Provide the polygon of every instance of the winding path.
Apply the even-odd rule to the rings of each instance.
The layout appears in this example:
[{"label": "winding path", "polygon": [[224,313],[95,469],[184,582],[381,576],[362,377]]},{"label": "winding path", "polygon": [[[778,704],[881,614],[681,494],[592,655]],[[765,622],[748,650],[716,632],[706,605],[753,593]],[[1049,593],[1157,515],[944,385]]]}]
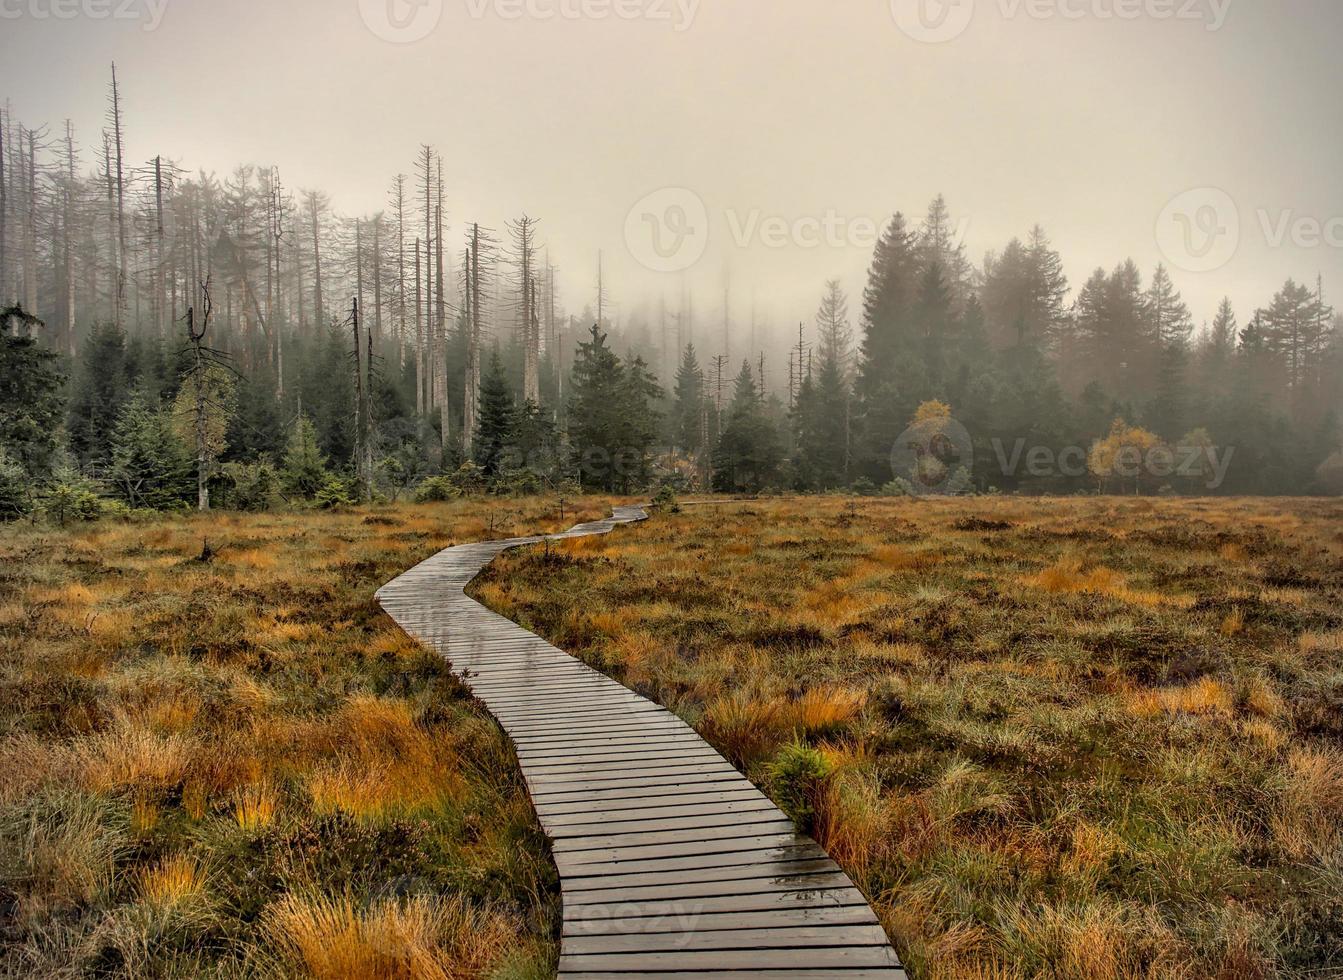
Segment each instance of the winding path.
[{"label": "winding path", "polygon": [[[497,718],[516,746],[524,777],[560,872],[564,917],[558,976],[572,980],[691,980],[798,980],[816,978],[903,980],[904,974],[871,908],[849,879],[815,842],[797,832],[789,819],[677,716],[631,691],[466,596],[464,589],[483,567],[507,549],[545,541],[536,536],[449,547],[379,589],[380,605],[407,633],[436,650]],[[618,525],[647,518],[641,507],[616,507],[610,519],[581,524],[551,539],[607,533]]]}]

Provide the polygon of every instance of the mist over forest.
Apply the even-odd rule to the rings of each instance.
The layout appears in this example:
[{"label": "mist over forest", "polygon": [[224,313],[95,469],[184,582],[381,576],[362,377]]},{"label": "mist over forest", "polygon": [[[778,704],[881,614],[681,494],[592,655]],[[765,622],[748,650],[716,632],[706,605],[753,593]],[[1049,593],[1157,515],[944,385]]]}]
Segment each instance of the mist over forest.
[{"label": "mist over forest", "polygon": [[[113,68],[107,85],[107,126],[91,143],[64,126],[4,115],[0,199],[0,279],[10,336],[37,342],[21,355],[45,372],[27,425],[6,426],[5,467],[23,497],[48,482],[109,494],[131,508],[205,502],[213,482],[217,503],[260,507],[272,494],[403,495],[439,475],[462,486],[583,486],[628,492],[657,483],[724,491],[857,489],[864,493],[1007,492],[1329,493],[1339,490],[1343,328],[1322,279],[1305,270],[1251,310],[1224,301],[1199,324],[1165,263],[1145,272],[1124,256],[1073,284],[1046,229],[1035,225],[976,262],[966,252],[950,202],[894,202],[859,295],[816,269],[816,302],[787,339],[734,319],[730,283],[721,297],[697,295],[674,276],[663,294],[623,294],[594,252],[591,271],[560,276],[548,258],[545,221],[522,213],[498,229],[444,216],[452,194],[443,154],[424,144],[387,183],[385,209],[343,215],[326,194],[272,168],[244,162],[227,174],[192,172],[187,163],[131,151],[134,115]],[[894,455],[903,432],[932,415],[954,421],[961,445],[931,471],[905,472]],[[1121,473],[1125,451],[1141,465]]]}]

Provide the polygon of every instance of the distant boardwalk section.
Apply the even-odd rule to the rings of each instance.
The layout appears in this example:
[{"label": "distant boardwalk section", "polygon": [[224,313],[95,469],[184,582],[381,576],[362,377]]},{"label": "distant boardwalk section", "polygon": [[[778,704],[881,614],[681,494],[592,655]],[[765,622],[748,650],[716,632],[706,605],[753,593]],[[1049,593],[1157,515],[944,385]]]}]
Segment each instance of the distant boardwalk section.
[{"label": "distant boardwalk section", "polygon": [[[559,976],[587,980],[645,977],[659,980],[809,978],[896,980],[905,976],[874,914],[850,880],[814,841],[796,832],[790,820],[683,721],[466,596],[464,588],[478,572],[504,550],[547,540],[529,537],[449,547],[386,585],[376,593],[383,608],[407,633],[441,653],[512,738],[541,823],[552,843],[563,893],[564,919]],[[610,519],[582,524],[551,539],[601,534],[647,516],[640,507],[617,507]]]}]

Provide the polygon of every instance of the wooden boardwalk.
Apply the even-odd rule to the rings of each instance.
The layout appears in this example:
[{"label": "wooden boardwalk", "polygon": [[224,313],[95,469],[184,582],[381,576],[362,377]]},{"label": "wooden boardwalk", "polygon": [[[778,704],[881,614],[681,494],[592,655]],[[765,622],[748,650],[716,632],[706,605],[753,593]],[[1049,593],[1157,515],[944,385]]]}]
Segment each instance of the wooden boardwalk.
[{"label": "wooden boardwalk", "polygon": [[[381,605],[403,629],[442,655],[511,736],[542,827],[550,838],[561,881],[564,917],[558,976],[575,980],[627,980],[631,978],[741,980],[824,978],[900,980],[905,975],[871,909],[849,879],[825,853],[683,721],[466,596],[463,589],[484,566],[505,549],[542,542],[542,536],[449,547],[386,585],[376,593]],[[598,534],[647,517],[640,507],[617,507],[611,519],[582,524],[552,539]]]}]

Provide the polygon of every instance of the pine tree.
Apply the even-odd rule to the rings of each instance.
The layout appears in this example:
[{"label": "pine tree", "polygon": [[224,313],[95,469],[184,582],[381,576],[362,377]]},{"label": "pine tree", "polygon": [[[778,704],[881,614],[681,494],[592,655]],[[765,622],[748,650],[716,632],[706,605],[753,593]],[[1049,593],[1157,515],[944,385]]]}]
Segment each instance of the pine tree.
[{"label": "pine tree", "polygon": [[701,449],[701,418],[705,396],[703,371],[698,362],[693,343],[686,345],[675,377],[674,398],[671,416],[673,445],[690,455]]},{"label": "pine tree", "polygon": [[20,466],[29,479],[41,480],[48,476],[58,448],[58,430],[64,406],[61,393],[65,380],[55,369],[56,356],[39,345],[31,337],[0,333],[0,454],[4,454],[12,465]]},{"label": "pine tree", "polygon": [[851,336],[847,316],[847,300],[837,280],[828,281],[816,317],[819,342],[819,366],[814,377],[808,371],[800,388],[794,412],[796,449],[795,468],[799,482],[803,487],[828,488],[848,485],[852,479],[853,397],[848,373],[851,360]]},{"label": "pine tree", "polygon": [[839,280],[833,279],[826,282],[820,306],[816,315],[819,354],[823,362],[828,361],[833,362],[842,376],[847,378],[852,365],[852,332],[848,318],[848,301]]},{"label": "pine tree", "polygon": [[487,478],[497,476],[504,456],[512,445],[516,433],[518,414],[497,348],[492,352],[488,367],[481,380],[477,426],[473,441],[474,460]]},{"label": "pine tree", "polygon": [[1164,265],[1158,265],[1146,294],[1147,327],[1155,350],[1159,352],[1169,343],[1187,347],[1193,328],[1193,322],[1188,309]]},{"label": "pine tree", "polygon": [[727,412],[727,417],[713,455],[713,489],[722,492],[755,492],[771,484],[776,477],[782,454],[777,432],[764,410],[749,362],[744,362],[734,384],[734,394]]},{"label": "pine tree", "polygon": [[925,269],[921,278],[914,316],[919,334],[918,340],[923,370],[919,396],[940,397],[945,395],[948,364],[948,348],[956,348],[955,327],[959,324],[952,311],[952,296],[944,268],[939,261],[932,261]]},{"label": "pine tree", "polygon": [[287,493],[311,500],[328,480],[327,461],[319,447],[316,428],[312,421],[305,416],[300,416],[294,425],[281,466],[281,483]]},{"label": "pine tree", "polygon": [[917,236],[917,251],[920,270],[925,272],[933,264],[938,264],[953,307],[957,312],[970,294],[972,286],[972,267],[965,255],[964,245],[959,241],[956,227],[944,196],[939,194],[931,203]]},{"label": "pine tree", "polygon": [[918,370],[912,366],[918,352],[912,336],[912,312],[917,292],[914,240],[901,214],[895,215],[876,246],[864,295],[860,365],[855,387],[862,425],[862,442],[858,470],[875,482],[889,479],[888,455],[919,400],[913,389]]},{"label": "pine tree", "polygon": [[95,327],[87,341],[81,347],[75,370],[75,377],[67,422],[67,437],[70,450],[82,465],[102,466],[109,462],[112,430],[120,413],[130,396],[128,373],[126,335],[113,324],[103,324]]},{"label": "pine tree", "polygon": [[607,336],[593,324],[588,340],[580,343],[574,359],[568,411],[570,450],[582,484],[614,492],[626,490],[647,481],[649,451],[656,438],[658,419],[653,403],[662,393],[641,357],[627,365],[608,347]]},{"label": "pine tree", "polygon": [[1050,241],[1043,228],[1036,224],[1028,236],[1027,255],[1030,278],[1029,328],[1037,341],[1045,350],[1053,347],[1059,341],[1059,333],[1066,326],[1068,319],[1065,305],[1069,284],[1064,272],[1060,254],[1052,248]]},{"label": "pine tree", "polygon": [[1316,377],[1315,370],[1324,357],[1329,341],[1328,323],[1334,313],[1307,287],[1289,279],[1262,316],[1268,350],[1280,361],[1285,374],[1290,410],[1298,419],[1305,409],[1307,393]]},{"label": "pine tree", "polygon": [[118,414],[110,439],[109,482],[119,497],[131,507],[161,510],[185,506],[190,503],[194,490],[190,456],[185,444],[177,437],[171,415],[159,407],[145,391],[136,391]]}]

